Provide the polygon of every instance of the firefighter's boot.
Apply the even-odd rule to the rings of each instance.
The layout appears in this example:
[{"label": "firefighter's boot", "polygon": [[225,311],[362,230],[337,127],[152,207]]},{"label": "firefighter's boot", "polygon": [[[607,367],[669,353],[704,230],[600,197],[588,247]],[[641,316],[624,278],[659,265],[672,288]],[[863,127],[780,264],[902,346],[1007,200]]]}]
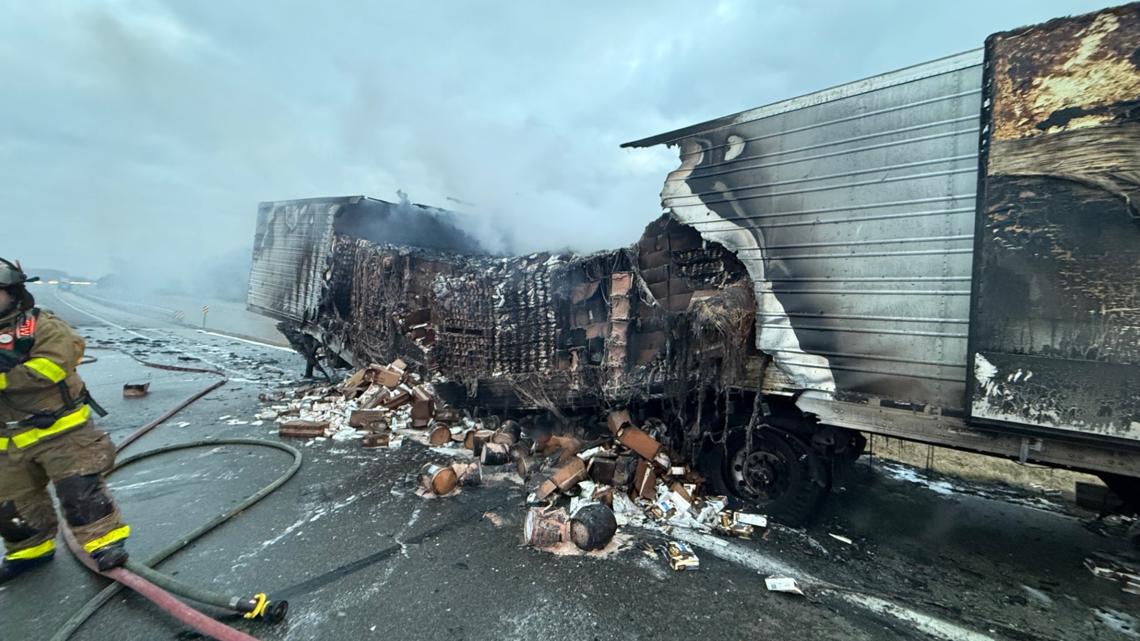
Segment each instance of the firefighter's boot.
[{"label": "firefighter's boot", "polygon": [[26,572],[46,564],[54,558],[54,551],[33,558],[17,559],[4,558],[0,565],[0,585]]},{"label": "firefighter's boot", "polygon": [[95,561],[100,572],[104,572],[123,565],[127,562],[129,556],[122,541],[114,542],[91,552],[91,557]]}]

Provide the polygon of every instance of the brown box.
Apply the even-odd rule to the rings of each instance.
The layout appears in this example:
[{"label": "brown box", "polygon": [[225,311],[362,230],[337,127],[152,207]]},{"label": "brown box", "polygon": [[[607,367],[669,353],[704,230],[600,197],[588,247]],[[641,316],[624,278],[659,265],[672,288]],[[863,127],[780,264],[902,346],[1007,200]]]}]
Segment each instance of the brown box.
[{"label": "brown box", "polygon": [[124,398],[136,398],[146,396],[149,392],[150,382],[139,384],[123,384],[122,393]]},{"label": "brown box", "polygon": [[389,409],[395,409],[401,407],[411,400],[411,393],[409,389],[403,386],[401,386],[391,391],[387,399],[383,402],[383,406]]},{"label": "brown box", "polygon": [[597,483],[608,485],[613,484],[617,461],[615,457],[599,456],[592,457],[588,465],[588,472],[590,479]]},{"label": "brown box", "polygon": [[462,417],[460,411],[455,408],[449,407],[437,407],[435,413],[435,417],[438,421],[448,423],[457,423]]},{"label": "brown box", "polygon": [[404,371],[394,369],[390,366],[374,366],[372,370],[374,381],[390,389],[394,389],[402,383],[404,376]]},{"label": "brown box", "polygon": [[299,419],[294,419],[281,423],[279,427],[279,435],[283,437],[306,438],[312,438],[324,436],[330,424],[328,421],[314,421]]},{"label": "brown box", "polygon": [[638,462],[643,460],[633,455],[621,455],[616,458],[612,483],[615,487],[624,488],[629,488],[632,484],[634,479],[636,467]]},{"label": "brown box", "polygon": [[648,461],[642,460],[638,462],[634,478],[634,482],[631,494],[650,500],[656,499],[656,474]]},{"label": "brown box", "polygon": [[629,426],[622,429],[618,436],[619,442],[645,459],[652,460],[661,451],[661,445],[654,439],[645,432],[635,427]]},{"label": "brown box", "polygon": [[386,411],[378,409],[356,409],[351,412],[348,421],[348,425],[360,429],[371,429],[369,426],[379,422],[386,422]]},{"label": "brown box", "polygon": [[627,321],[614,320],[611,324],[611,329],[609,338],[611,342],[617,343],[623,345],[627,343],[629,331],[629,322]]},{"label": "brown box", "polygon": [[628,321],[630,318],[630,310],[631,306],[628,298],[613,298],[611,301],[611,311],[610,316],[615,320]]},{"label": "brown box", "polygon": [[366,448],[385,447],[390,446],[391,432],[378,432],[364,435],[362,442],[362,446]]},{"label": "brown box", "polygon": [[368,373],[368,369],[362,369],[356,371],[342,383],[341,388],[344,392],[346,398],[353,397],[364,385],[366,377]]},{"label": "brown box", "polygon": [[607,420],[608,426],[612,434],[618,435],[622,428],[626,426],[632,426],[632,420],[628,410],[620,410],[609,413]]},{"label": "brown box", "polygon": [[629,272],[614,272],[611,276],[611,285],[610,296],[627,296],[632,287],[632,274]]},{"label": "brown box", "polygon": [[420,428],[427,427],[434,414],[434,398],[422,387],[417,386],[412,393],[412,408],[411,412],[412,426],[416,428]]},{"label": "brown box", "polygon": [[670,485],[670,489],[691,504],[694,499],[690,492],[686,489],[682,483],[675,481]]},{"label": "brown box", "polygon": [[558,490],[566,491],[573,487],[586,478],[586,462],[576,456],[557,469],[553,473],[540,487],[537,493],[538,500],[543,500]]}]

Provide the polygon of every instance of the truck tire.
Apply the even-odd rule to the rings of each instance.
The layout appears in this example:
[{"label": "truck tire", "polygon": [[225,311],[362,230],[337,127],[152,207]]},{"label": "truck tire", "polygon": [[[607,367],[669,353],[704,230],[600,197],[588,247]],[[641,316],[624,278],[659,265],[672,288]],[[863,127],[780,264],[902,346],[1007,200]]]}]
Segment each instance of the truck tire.
[{"label": "truck tire", "polygon": [[1140,513],[1140,479],[1131,477],[1107,473],[1102,473],[1098,475],[1105,484],[1124,504],[1125,511],[1129,513]]},{"label": "truck tire", "polygon": [[774,520],[790,526],[802,525],[808,521],[826,494],[826,487],[815,479],[813,473],[813,458],[806,445],[794,437],[771,429],[760,428],[753,432],[751,451],[747,447],[747,437],[742,431],[729,435],[726,448],[715,447],[711,451],[711,460],[716,466],[709,469],[716,481],[715,485],[750,508],[766,514]]}]

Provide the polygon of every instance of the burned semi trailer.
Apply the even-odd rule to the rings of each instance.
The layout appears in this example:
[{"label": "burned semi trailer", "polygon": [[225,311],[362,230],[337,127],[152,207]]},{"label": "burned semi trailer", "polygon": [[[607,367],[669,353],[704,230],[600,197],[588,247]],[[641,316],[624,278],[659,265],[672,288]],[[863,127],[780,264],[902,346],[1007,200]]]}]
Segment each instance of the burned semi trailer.
[{"label": "burned semi trailer", "polygon": [[854,431],[834,430],[817,457],[797,432],[809,434],[792,404],[760,395],[761,388],[788,389],[793,385],[756,345],[756,290],[743,261],[720,243],[703,238],[697,229],[666,215],[649,224],[639,241],[625,248],[588,255],[542,253],[510,257],[490,255],[456,225],[458,214],[416,205],[389,203],[360,196],[262,203],[259,210],[248,299],[249,309],[278,319],[284,333],[302,354],[318,345],[328,365],[383,363],[399,357],[431,381],[438,397],[474,412],[602,426],[610,409],[629,408],[641,420],[672,428],[673,445],[694,463],[717,461],[738,450],[751,424],[755,448],[771,440],[777,423],[787,422],[785,440],[777,440],[779,461],[769,461],[767,498],[789,502],[787,511],[774,504],[772,512],[799,519],[819,499],[830,477],[831,454],[858,455],[861,437]]},{"label": "burned semi trailer", "polygon": [[763,386],[762,394],[789,397],[806,421],[1095,473],[1135,505],[1140,496],[1140,127],[1140,4],[1133,4],[988,37],[983,48],[626,144],[676,146],[682,162],[667,178],[661,201],[673,217],[740,257],[755,288],[757,346],[786,375],[787,387]]},{"label": "burned semi trailer", "polygon": [[400,357],[422,371],[451,403],[490,413],[540,412],[557,420],[595,421],[612,408],[630,408],[644,421],[661,420],[676,450],[703,469],[712,488],[758,504],[784,520],[801,520],[826,495],[836,469],[862,452],[862,433],[880,434],[1023,461],[1095,472],[1133,501],[1140,472],[1140,229],[1137,213],[1140,4],[991,36],[983,50],[942,59],[633,142],[630,147],[677,146],[681,165],[667,176],[661,199],[665,212],[631,247],[584,256],[546,254],[512,257],[491,256],[459,229],[457,213],[357,197],[261,204],[248,297],[250,309],[276,317],[334,357],[359,366]]}]

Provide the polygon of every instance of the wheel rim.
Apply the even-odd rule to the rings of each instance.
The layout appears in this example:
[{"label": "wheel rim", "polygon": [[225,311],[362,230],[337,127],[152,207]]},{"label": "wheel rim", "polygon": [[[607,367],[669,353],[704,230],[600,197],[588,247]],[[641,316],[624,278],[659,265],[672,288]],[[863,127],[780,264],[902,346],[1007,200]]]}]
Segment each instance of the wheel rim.
[{"label": "wheel rim", "polygon": [[729,462],[729,479],[732,489],[740,496],[760,503],[774,501],[788,492],[792,479],[792,467],[795,463],[789,460],[786,453],[768,438],[755,439],[751,451],[740,447]]}]

